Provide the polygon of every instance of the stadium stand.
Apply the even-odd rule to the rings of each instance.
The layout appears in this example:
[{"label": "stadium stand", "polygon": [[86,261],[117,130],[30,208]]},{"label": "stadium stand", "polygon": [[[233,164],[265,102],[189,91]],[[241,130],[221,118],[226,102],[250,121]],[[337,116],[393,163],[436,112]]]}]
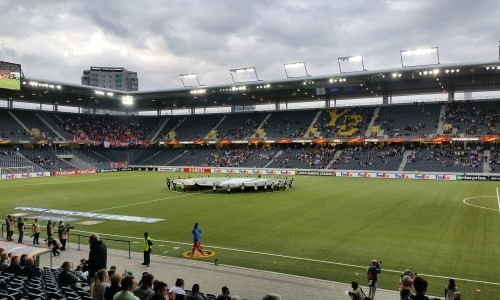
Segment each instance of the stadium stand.
[{"label": "stadium stand", "polygon": [[340,151],[340,155],[336,157],[330,169],[353,170],[370,170],[393,171],[397,171],[403,159],[404,147],[397,146],[380,147],[376,145],[374,146],[359,146],[346,148]]},{"label": "stadium stand", "polygon": [[265,118],[267,114],[254,112],[255,113],[242,113],[226,115],[223,121],[216,129],[216,138],[221,139],[244,140],[252,137],[255,133],[258,128]]},{"label": "stadium stand", "polygon": [[305,134],[315,115],[316,111],[286,111],[284,112],[275,112],[271,113],[268,119],[264,123],[262,127],[266,135],[260,137],[282,139],[283,138],[288,138],[295,139],[302,138]]},{"label": "stadium stand", "polygon": [[352,137],[364,136],[370,122],[373,116],[375,108],[373,107],[358,107],[356,108],[350,108],[327,110],[322,110],[316,122],[313,126],[314,130],[309,133],[309,137],[327,137],[325,138],[341,137],[345,138]]},{"label": "stadium stand", "polygon": [[446,116],[444,120],[445,124],[445,133],[457,136],[495,135],[500,134],[500,109],[497,102],[459,102],[447,104],[446,111]]}]

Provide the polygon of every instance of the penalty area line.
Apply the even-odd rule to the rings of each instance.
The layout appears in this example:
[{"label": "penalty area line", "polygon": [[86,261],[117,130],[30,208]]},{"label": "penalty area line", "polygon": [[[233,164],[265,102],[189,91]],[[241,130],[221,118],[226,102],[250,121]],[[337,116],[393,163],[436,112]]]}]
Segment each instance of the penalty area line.
[{"label": "penalty area line", "polygon": [[[362,266],[351,264],[329,261],[307,258],[285,255],[262,252],[231,248],[214,246],[210,245],[204,245],[205,248],[213,248],[217,249],[251,254],[282,258],[304,261],[327,264],[349,267],[356,268],[367,269],[366,265]],[[461,278],[454,277],[456,280],[483,284],[500,286],[500,283],[476,280]],[[96,234],[107,236],[123,238],[132,239],[136,239],[143,240],[143,237],[135,237],[119,235],[103,233],[98,233]],[[155,239],[155,241],[160,242],[182,245],[187,245],[191,247],[193,243],[189,243],[173,241]],[[429,277],[444,279],[448,279],[453,277],[418,273],[422,275]],[[400,274],[403,272],[400,270],[383,269],[383,272],[387,272]],[[96,232],[83,231],[79,230],[72,230],[78,232],[91,234]]]}]

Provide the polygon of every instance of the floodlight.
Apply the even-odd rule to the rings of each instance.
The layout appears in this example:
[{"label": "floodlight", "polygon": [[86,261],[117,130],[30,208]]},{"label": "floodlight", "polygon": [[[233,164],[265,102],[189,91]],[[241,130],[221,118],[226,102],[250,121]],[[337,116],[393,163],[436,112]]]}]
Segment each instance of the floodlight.
[{"label": "floodlight", "polygon": [[360,54],[355,56],[350,56],[342,57],[338,58],[339,69],[341,73],[352,72],[365,71],[363,58]]},{"label": "floodlight", "polygon": [[249,67],[247,68],[231,69],[230,72],[232,79],[234,83],[248,82],[253,81],[259,81],[256,70],[254,67]]},{"label": "floodlight", "polygon": [[292,78],[305,77],[309,76],[307,70],[305,62],[298,62],[294,63],[290,63],[284,64],[285,73],[287,78]]},{"label": "floodlight", "polygon": [[197,75],[194,73],[190,73],[192,74],[180,74],[179,76],[181,80],[184,87],[191,87],[200,86],[201,84],[200,85]]},{"label": "floodlight", "polygon": [[133,100],[132,96],[128,95],[124,95],[122,98],[122,103],[125,105],[129,106],[133,105]]},{"label": "floodlight", "polygon": [[440,64],[439,57],[438,47],[433,47],[429,48],[414,49],[402,50],[400,51],[402,67],[417,66],[429,65]]}]

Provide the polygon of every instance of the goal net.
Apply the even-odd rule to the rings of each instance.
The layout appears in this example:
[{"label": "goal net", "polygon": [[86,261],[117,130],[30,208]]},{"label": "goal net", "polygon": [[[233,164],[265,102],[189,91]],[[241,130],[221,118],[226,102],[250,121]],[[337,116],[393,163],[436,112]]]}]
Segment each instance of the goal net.
[{"label": "goal net", "polygon": [[14,174],[33,173],[34,171],[34,167],[32,166],[24,166],[22,167],[1,167],[0,170],[0,178],[2,178],[2,175]]}]

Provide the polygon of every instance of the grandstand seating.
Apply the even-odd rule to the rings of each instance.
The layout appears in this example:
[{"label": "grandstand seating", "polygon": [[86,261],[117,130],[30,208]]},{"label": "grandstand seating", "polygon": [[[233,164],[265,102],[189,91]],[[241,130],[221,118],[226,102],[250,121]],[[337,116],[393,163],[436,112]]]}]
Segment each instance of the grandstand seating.
[{"label": "grandstand seating", "polygon": [[[313,127],[317,130],[317,137],[333,138],[336,137],[344,138],[364,136],[368,126],[374,114],[374,107],[358,107],[356,108],[335,109],[329,110],[324,110],[322,111]],[[311,133],[309,137],[315,137]]]},{"label": "grandstand seating", "polygon": [[483,148],[479,145],[474,146],[470,145],[466,147],[462,146],[441,145],[443,146],[436,145],[438,146],[425,146],[414,148],[408,158],[408,160],[404,169],[406,171],[448,172],[471,173],[481,173],[483,170]]},{"label": "grandstand seating", "polygon": [[276,138],[274,139],[287,138],[298,139],[303,138],[315,115],[317,111],[312,111],[291,111],[275,112],[271,113],[271,115],[266,121],[263,127],[265,131],[265,138]]},{"label": "grandstand seating", "polygon": [[379,147],[375,146],[369,147],[358,146],[343,149],[340,154],[335,160],[330,168],[334,169],[351,170],[370,170],[393,171],[397,171],[403,159],[404,148],[396,146],[386,147]]},{"label": "grandstand seating", "polygon": [[251,137],[255,132],[267,115],[266,113],[259,113],[255,112],[253,113],[243,113],[233,114],[227,115],[223,121],[216,129],[217,133],[216,138],[221,139],[243,140]]},{"label": "grandstand seating", "polygon": [[[187,140],[206,139],[217,141],[225,139],[244,140],[256,137],[267,139],[345,138],[375,136],[419,138],[423,136],[434,137],[443,127],[443,136],[462,137],[499,134],[500,108],[497,101],[465,101],[452,103],[428,104],[417,103],[374,107],[357,107],[322,110],[301,110],[201,115],[149,117],[73,114],[0,109],[0,138],[13,141],[4,149],[15,149],[20,141],[34,143],[34,150],[22,149],[18,152],[27,157],[3,155],[0,159],[0,167],[16,167],[37,164],[36,171],[65,169],[70,170],[76,167],[54,154],[72,154],[81,162],[78,166],[103,166],[110,162],[125,162],[131,165],[164,165],[264,167],[311,168],[321,168],[359,170],[397,170],[401,165],[405,171],[464,172],[498,172],[498,150],[492,144],[460,144],[453,141],[453,147],[434,145],[419,146],[418,141],[383,147],[375,146],[335,145],[337,159],[333,160],[334,148],[320,148],[302,144],[294,144],[290,147],[264,144],[252,145],[232,143],[219,149],[209,145],[170,146],[170,140]],[[76,149],[35,145],[39,139],[48,138],[59,140],[61,135],[68,140],[90,140],[89,144]],[[149,146],[149,138],[168,141],[166,147]],[[491,147],[492,151],[489,159],[484,157],[483,148],[476,150],[477,146]],[[39,128],[42,138],[36,138],[27,131],[32,128]],[[412,149],[404,164],[402,154],[405,150]],[[377,134],[372,134],[371,128],[379,129]],[[102,143],[107,140],[111,145]]]},{"label": "grandstand seating", "polygon": [[390,137],[397,137],[401,136],[406,137],[423,137],[435,135],[438,127],[441,104],[424,104],[416,103],[412,105],[405,105],[385,106],[381,107],[378,114],[375,119],[373,126],[379,126],[382,131],[383,129],[383,135]]}]

